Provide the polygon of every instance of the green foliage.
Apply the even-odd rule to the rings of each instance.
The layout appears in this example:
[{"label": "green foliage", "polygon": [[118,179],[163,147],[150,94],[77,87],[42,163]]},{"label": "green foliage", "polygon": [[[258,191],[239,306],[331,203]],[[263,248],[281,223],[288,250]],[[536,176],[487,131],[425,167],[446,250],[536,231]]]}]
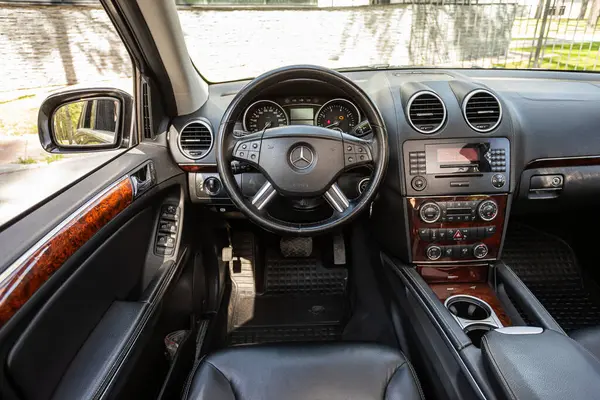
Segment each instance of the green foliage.
[{"label": "green foliage", "polygon": [[55,155],[50,155],[45,157],[44,160],[49,164],[53,162],[59,161],[63,159],[64,159],[64,155],[60,154],[53,154]]},{"label": "green foliage", "polygon": [[17,163],[20,164],[27,165],[31,164],[35,164],[37,162],[31,157],[27,157],[25,158],[19,157]]}]

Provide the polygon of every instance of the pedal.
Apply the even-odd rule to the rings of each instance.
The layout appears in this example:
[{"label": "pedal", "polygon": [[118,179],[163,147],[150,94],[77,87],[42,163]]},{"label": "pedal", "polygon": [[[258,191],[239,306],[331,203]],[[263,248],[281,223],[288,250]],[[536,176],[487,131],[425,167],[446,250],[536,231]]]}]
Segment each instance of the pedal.
[{"label": "pedal", "polygon": [[283,257],[288,258],[294,257],[295,258],[306,258],[311,256],[313,249],[313,242],[312,238],[308,237],[296,237],[292,238],[281,238],[280,243],[280,250]]},{"label": "pedal", "polygon": [[335,265],[346,265],[346,256],[345,243],[344,238],[342,234],[338,234],[333,237],[333,256]]},{"label": "pedal", "polygon": [[223,247],[222,249],[222,253],[221,257],[223,262],[228,263],[232,261],[233,259],[233,249],[230,245],[229,247]]}]

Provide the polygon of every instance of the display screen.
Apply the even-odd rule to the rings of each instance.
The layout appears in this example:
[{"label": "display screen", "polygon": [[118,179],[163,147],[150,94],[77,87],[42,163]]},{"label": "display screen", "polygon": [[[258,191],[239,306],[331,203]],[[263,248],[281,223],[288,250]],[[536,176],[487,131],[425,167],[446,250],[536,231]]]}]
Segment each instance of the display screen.
[{"label": "display screen", "polygon": [[446,147],[448,148],[437,148],[437,162],[441,164],[445,163],[458,164],[467,164],[479,161],[479,153],[477,148],[470,147],[452,148]]},{"label": "display screen", "polygon": [[303,107],[305,108],[290,108],[290,114],[291,120],[313,120],[314,118],[314,112],[313,108],[309,108]]}]

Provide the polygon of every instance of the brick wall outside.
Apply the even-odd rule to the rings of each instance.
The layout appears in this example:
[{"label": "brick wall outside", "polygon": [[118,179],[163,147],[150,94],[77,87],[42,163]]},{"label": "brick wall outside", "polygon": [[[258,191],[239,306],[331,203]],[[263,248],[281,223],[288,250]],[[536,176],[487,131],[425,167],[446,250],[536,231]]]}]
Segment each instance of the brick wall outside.
[{"label": "brick wall outside", "polygon": [[[436,6],[415,4],[369,7],[296,9],[292,10],[270,9],[235,10],[192,8],[180,9],[180,17],[190,52],[202,72],[213,81],[252,76],[283,64],[310,63],[336,67],[382,63],[397,65],[485,65],[489,57],[501,57],[507,51],[516,5],[498,4],[483,6]],[[2,59],[0,78],[0,92],[28,88],[107,82],[131,76],[131,63],[128,55],[105,12],[101,7],[60,5],[48,6],[0,5],[0,52]]]}]

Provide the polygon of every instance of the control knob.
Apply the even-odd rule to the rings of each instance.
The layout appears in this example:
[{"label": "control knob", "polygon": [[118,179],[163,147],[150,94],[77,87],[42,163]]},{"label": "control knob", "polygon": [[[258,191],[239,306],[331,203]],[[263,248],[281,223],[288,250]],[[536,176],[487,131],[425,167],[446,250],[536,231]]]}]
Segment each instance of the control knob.
[{"label": "control knob", "polygon": [[492,200],[486,200],[481,202],[478,208],[478,213],[480,218],[485,221],[491,221],[497,216],[498,212],[498,206],[496,202]]},{"label": "control knob", "polygon": [[487,256],[488,252],[488,248],[485,244],[482,243],[476,244],[473,249],[473,254],[475,258],[480,259],[481,259]]},{"label": "control knob", "polygon": [[219,179],[215,177],[209,177],[204,181],[204,185],[205,191],[208,195],[214,196],[218,194],[221,190],[222,185]]},{"label": "control knob", "polygon": [[442,253],[442,249],[439,246],[433,245],[427,248],[426,254],[429,259],[433,261],[437,260],[441,257]]},{"label": "control knob", "polygon": [[427,202],[421,206],[419,213],[422,220],[427,223],[433,223],[437,222],[441,215],[441,209],[439,205],[433,202]]}]

